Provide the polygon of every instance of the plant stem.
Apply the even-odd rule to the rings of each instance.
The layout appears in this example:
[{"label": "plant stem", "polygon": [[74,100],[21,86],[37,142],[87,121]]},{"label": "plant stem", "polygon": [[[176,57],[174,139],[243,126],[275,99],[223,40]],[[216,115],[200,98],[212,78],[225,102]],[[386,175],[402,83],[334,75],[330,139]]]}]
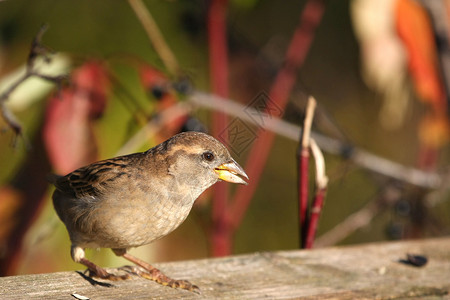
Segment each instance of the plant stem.
[{"label": "plant stem", "polygon": [[141,0],[128,0],[129,3],[145,30],[153,46],[163,62],[168,71],[172,75],[178,75],[179,68],[177,60],[175,56],[166,42],[150,12]]},{"label": "plant stem", "polygon": [[[226,24],[227,4],[228,0],[213,0],[210,5],[208,15],[209,60],[211,81],[213,93],[222,97],[228,97],[228,93],[229,89],[228,84],[228,49]],[[229,192],[227,183],[219,182],[214,187],[212,215],[213,224],[212,228],[211,245],[212,256],[223,256],[231,254],[232,242],[231,240],[232,236],[227,216],[228,196]],[[228,119],[225,113],[218,111],[213,111],[213,134],[221,139],[223,143],[228,144],[228,135],[226,129]]]},{"label": "plant stem", "polygon": [[[269,93],[270,101],[275,103],[282,110],[284,110],[290,94],[295,84],[298,69],[302,66],[313,40],[315,31],[321,20],[324,10],[324,4],[322,0],[308,0],[300,16],[299,24],[296,29],[286,52],[285,63],[278,73],[272,86]],[[266,163],[274,138],[274,133],[263,128],[260,128],[257,134],[258,138],[252,146],[245,169],[250,179],[249,186],[239,186],[234,197],[231,209],[229,214],[232,219],[233,227],[236,228],[240,225],[247,209],[253,196]],[[264,113],[273,118],[272,111],[269,106]]]},{"label": "plant stem", "polygon": [[301,144],[300,157],[298,160],[299,166],[298,165],[299,171],[298,173],[299,179],[298,193],[299,197],[299,233],[300,237],[299,239],[301,248],[305,248],[306,244],[306,238],[308,229],[307,226],[308,194],[309,184],[309,160],[310,156],[309,152],[310,144],[310,138],[312,122],[316,105],[316,101],[311,95],[308,100],[304,122],[300,140]]}]

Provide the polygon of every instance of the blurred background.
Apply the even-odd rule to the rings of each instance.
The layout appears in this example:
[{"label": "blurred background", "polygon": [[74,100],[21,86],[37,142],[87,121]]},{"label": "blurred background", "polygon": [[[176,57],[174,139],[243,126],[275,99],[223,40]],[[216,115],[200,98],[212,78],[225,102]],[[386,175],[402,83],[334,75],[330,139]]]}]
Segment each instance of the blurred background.
[{"label": "blurred background", "polygon": [[[163,240],[131,251],[149,262],[191,259],[259,251],[299,249],[298,192],[298,159],[300,130],[308,97],[313,95],[318,103],[312,128],[313,134],[324,154],[329,181],[325,202],[320,219],[315,247],[449,235],[450,229],[448,122],[448,105],[450,81],[449,30],[450,2],[446,0],[302,0],[292,1],[244,0],[96,1],[0,1],[0,107],[2,112],[0,142],[0,275],[36,273],[84,269],[71,261],[69,238],[51,203],[52,187],[45,181],[48,173],[66,174],[79,167],[101,159],[145,150],[184,130],[205,130],[225,143],[250,176],[250,185],[243,188],[220,183],[200,196],[186,222]],[[126,263],[107,249],[88,251],[88,257],[102,266],[120,266]],[[310,161],[310,196],[314,193],[314,164]],[[283,119],[272,127],[267,120]]]}]

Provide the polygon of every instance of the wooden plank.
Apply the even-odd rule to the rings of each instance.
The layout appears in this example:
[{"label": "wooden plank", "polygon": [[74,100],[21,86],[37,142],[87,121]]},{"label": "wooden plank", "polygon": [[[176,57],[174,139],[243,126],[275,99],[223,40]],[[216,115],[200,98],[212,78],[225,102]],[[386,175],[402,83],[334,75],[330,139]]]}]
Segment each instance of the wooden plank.
[{"label": "wooden plank", "polygon": [[[88,280],[78,272],[63,272],[46,274],[0,277],[0,299],[76,299],[70,295],[74,293],[93,299],[210,299],[214,298],[241,299],[290,299],[294,298],[313,299],[450,299],[450,237],[437,239],[373,244],[302,251],[286,251],[259,253],[221,258],[157,264],[167,275],[180,279],[187,279],[201,288],[201,295],[186,291],[172,289],[135,276],[131,280],[116,282]],[[399,259],[405,259],[407,253],[421,254],[428,257],[428,263],[422,267],[416,267],[399,263]]]}]

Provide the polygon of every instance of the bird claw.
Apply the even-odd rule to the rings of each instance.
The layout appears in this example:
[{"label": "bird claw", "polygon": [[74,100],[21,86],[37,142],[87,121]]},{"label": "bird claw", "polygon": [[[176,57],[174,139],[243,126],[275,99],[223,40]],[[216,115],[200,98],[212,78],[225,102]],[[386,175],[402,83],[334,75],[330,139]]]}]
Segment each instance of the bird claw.
[{"label": "bird claw", "polygon": [[116,269],[124,271],[130,274],[136,275],[142,277],[144,276],[140,275],[144,272],[146,272],[145,269],[142,268],[138,266],[134,266],[127,265],[123,266]]},{"label": "bird claw", "polygon": [[113,281],[117,281],[126,280],[130,279],[130,278],[129,274],[119,275],[112,274],[101,268],[97,269],[99,270],[94,270],[88,269],[84,272],[86,275],[86,272],[88,276],[92,278],[97,278],[109,280]]},{"label": "bird claw", "polygon": [[116,268],[119,270],[122,270],[130,273],[134,273],[136,272],[135,268],[136,270],[137,266],[132,266],[126,265],[124,266]]},{"label": "bird claw", "polygon": [[198,286],[193,284],[186,280],[176,280],[169,277],[165,275],[157,269],[153,269],[149,271],[137,266],[124,266],[119,268],[119,269],[136,275],[146,279],[154,281],[164,286],[168,286],[172,288],[177,288],[182,289],[196,293],[201,295],[201,291]]},{"label": "bird claw", "polygon": [[201,292],[200,288],[196,285],[193,284],[186,280],[172,280],[167,284],[171,287],[174,288],[178,288],[186,290],[199,294],[201,294]]}]

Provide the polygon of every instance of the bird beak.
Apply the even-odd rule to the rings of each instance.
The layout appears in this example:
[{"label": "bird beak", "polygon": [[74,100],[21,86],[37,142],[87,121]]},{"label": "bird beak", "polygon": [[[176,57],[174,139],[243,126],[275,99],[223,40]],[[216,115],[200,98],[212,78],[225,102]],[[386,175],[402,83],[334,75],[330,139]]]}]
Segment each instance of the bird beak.
[{"label": "bird beak", "polygon": [[249,179],[247,175],[243,169],[238,163],[233,160],[231,162],[225,163],[216,168],[215,167],[215,172],[219,175],[219,179],[229,182],[234,183],[245,184],[245,185],[249,184],[242,178],[244,178],[248,180]]}]

